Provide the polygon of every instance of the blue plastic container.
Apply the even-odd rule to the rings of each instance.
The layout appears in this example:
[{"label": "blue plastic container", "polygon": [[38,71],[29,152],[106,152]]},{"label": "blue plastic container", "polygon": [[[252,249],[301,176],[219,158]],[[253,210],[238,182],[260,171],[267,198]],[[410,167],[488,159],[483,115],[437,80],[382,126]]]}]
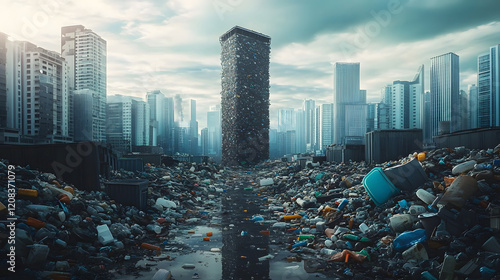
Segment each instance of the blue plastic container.
[{"label": "blue plastic container", "polygon": [[369,172],[363,179],[362,183],[367,193],[377,206],[381,205],[385,203],[392,197],[400,193],[400,190],[394,186],[384,173],[381,167],[376,167]]}]

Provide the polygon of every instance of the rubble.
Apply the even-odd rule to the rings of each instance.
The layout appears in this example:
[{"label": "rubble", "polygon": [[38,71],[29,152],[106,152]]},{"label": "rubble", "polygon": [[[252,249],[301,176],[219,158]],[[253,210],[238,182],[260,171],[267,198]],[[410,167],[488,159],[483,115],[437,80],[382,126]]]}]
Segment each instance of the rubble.
[{"label": "rubble", "polygon": [[[211,164],[195,164],[181,163],[167,167],[146,166],[143,172],[114,171],[112,180],[147,180],[145,209],[133,201],[120,203],[104,191],[82,191],[48,174],[15,165],[16,196],[15,261],[19,279],[118,279],[125,275],[135,276],[148,275],[147,279],[177,279],[174,270],[154,267],[159,261],[177,263],[179,268],[192,271],[191,276],[210,279],[203,271],[207,267],[196,262],[174,257],[197,249],[191,244],[179,242],[176,237],[183,235],[198,242],[195,246],[204,246],[206,253],[225,255],[229,245],[215,243],[230,236],[236,244],[248,244],[249,251],[234,256],[234,265],[244,266],[294,262],[293,269],[288,265],[284,266],[284,273],[290,271],[324,275],[331,278],[386,279],[412,278],[423,279],[483,279],[500,278],[500,145],[493,149],[471,150],[462,147],[427,151],[377,165],[362,163],[324,163],[304,167],[290,162],[268,161],[249,168],[224,168]],[[8,187],[0,190],[0,214],[4,220],[8,215]],[[0,167],[0,181],[7,182],[9,164],[4,160]],[[6,238],[2,238],[1,255],[7,256],[10,249]],[[0,235],[8,238],[10,231],[6,225],[0,224]],[[210,226],[205,230],[194,230],[197,225]],[[101,181],[103,188],[109,182]]]}]

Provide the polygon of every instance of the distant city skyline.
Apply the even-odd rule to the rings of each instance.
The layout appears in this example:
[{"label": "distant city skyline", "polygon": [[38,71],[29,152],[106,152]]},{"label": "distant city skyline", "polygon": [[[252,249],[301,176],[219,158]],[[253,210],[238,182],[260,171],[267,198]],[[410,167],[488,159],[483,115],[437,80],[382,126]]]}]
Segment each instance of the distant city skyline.
[{"label": "distant city skyline", "polygon": [[[208,108],[220,102],[220,50],[218,36],[236,24],[267,34],[273,38],[270,69],[270,113],[271,127],[277,127],[279,108],[301,108],[304,100],[313,98],[317,105],[332,103],[332,62],[361,62],[360,87],[367,90],[367,102],[380,101],[380,89],[396,80],[408,79],[419,65],[425,65],[425,91],[429,90],[430,58],[444,53],[453,52],[460,56],[460,89],[467,91],[468,84],[477,84],[477,56],[498,43],[500,25],[497,12],[500,8],[499,1],[390,1],[358,2],[331,1],[322,3],[291,3],[284,1],[196,1],[99,1],[82,2],[70,0],[54,0],[45,2],[4,1],[0,17],[1,31],[18,40],[26,40],[46,49],[59,52],[60,48],[60,27],[79,24],[94,31],[107,41],[108,82],[107,95],[121,94],[144,98],[147,92],[160,89],[168,96],[181,95],[186,105],[190,98],[197,100],[199,129],[207,127],[206,118]],[[277,23],[276,18],[283,18]]]}]

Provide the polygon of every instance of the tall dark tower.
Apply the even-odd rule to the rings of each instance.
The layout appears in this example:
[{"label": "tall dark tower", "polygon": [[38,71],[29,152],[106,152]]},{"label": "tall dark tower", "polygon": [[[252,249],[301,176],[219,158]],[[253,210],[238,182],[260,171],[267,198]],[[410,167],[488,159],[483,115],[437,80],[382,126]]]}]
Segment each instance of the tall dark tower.
[{"label": "tall dark tower", "polygon": [[237,26],[235,26],[220,37],[220,41],[222,49],[221,56],[222,73],[221,82],[222,89],[221,94],[222,132],[222,163],[226,165],[253,165],[269,158],[269,71],[270,49],[270,37],[260,33]]}]

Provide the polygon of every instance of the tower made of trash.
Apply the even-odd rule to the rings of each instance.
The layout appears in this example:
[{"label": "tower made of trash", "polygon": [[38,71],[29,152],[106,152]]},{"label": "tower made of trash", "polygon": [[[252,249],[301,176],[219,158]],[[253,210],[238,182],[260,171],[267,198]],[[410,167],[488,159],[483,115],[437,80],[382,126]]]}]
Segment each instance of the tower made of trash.
[{"label": "tower made of trash", "polygon": [[269,158],[269,72],[270,50],[270,37],[265,35],[236,25],[219,38],[221,45],[221,63],[222,67],[221,82],[222,150],[222,164],[227,165],[253,165]]}]

